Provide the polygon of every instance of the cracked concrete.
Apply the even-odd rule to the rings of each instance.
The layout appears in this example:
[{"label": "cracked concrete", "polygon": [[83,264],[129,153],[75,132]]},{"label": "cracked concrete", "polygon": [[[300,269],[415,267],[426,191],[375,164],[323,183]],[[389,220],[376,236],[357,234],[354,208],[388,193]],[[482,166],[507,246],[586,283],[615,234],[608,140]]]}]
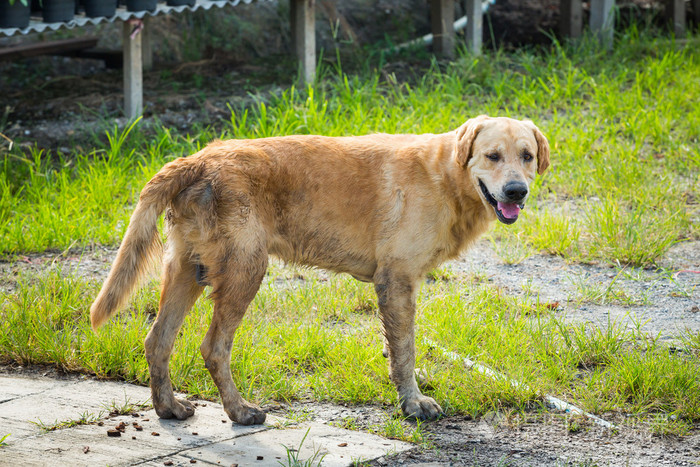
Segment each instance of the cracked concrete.
[{"label": "cracked concrete", "polygon": [[[151,396],[148,388],[122,383],[96,381],[86,377],[63,379],[0,374],[0,438],[10,433],[0,451],[0,465],[44,466],[67,465],[143,465],[150,466],[173,465],[217,465],[260,466],[289,465],[289,455],[303,461],[313,459],[313,465],[346,466],[358,461],[368,461],[411,449],[412,445],[366,433],[347,430],[317,422],[294,423],[285,419],[269,415],[265,425],[243,426],[230,422],[220,404],[206,401],[195,401],[197,408],[195,415],[184,421],[158,419],[153,409],[141,409],[125,415],[109,415],[115,407],[147,402]],[[41,428],[86,418],[92,422],[48,431]],[[108,432],[123,423],[119,436],[108,436]]]}]

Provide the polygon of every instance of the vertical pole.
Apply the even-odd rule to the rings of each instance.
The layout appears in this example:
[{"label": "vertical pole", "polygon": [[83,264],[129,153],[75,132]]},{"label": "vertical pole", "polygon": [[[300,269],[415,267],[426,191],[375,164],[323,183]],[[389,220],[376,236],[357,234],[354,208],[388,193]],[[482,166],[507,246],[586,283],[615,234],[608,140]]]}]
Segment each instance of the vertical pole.
[{"label": "vertical pole", "polygon": [[316,64],[315,41],[315,0],[290,0],[290,19],[292,35],[293,49],[298,59],[304,81],[308,82],[312,82],[315,77]]},{"label": "vertical pole", "polygon": [[435,54],[450,59],[454,58],[454,39],[455,35],[454,28],[454,0],[430,0],[431,22],[431,26],[433,37],[433,50]]},{"label": "vertical pole", "polygon": [[575,38],[581,37],[582,33],[582,0],[560,0],[560,33],[562,37]]},{"label": "vertical pole", "polygon": [[614,33],[614,14],[615,0],[591,0],[590,5],[591,10],[590,15],[590,28],[598,37],[601,42],[608,48],[612,48]]},{"label": "vertical pole", "polygon": [[133,27],[128,21],[124,21],[123,26],[123,59],[124,105],[126,117],[130,119],[136,118],[142,114],[143,106],[142,63],[141,33],[137,33],[132,39],[131,35]]},{"label": "vertical pole", "polygon": [[142,35],[142,55],[143,71],[150,71],[153,66],[153,59],[152,36],[152,29],[150,23],[151,21],[150,16],[145,16],[142,20],[144,25],[143,29],[140,34]]},{"label": "vertical pole", "polygon": [[474,55],[480,55],[482,47],[483,27],[483,17],[482,4],[481,0],[466,0],[465,9],[467,18],[466,39],[468,48]]},{"label": "vertical pole", "polygon": [[686,18],[685,5],[685,0],[665,0],[665,11],[666,21],[671,25],[673,33],[678,37],[683,36],[685,33]]}]

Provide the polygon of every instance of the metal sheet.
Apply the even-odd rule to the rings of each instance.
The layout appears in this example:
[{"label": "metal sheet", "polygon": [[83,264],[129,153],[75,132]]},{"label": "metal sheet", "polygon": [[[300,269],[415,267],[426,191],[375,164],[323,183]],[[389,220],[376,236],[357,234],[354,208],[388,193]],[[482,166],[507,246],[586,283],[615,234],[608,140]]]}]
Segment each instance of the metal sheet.
[{"label": "metal sheet", "polygon": [[28,27],[23,29],[13,28],[0,28],[0,33],[6,36],[21,35],[32,33],[37,33],[49,31],[55,31],[62,28],[71,29],[84,26],[91,24],[96,25],[102,23],[112,23],[116,21],[123,21],[134,18],[142,18],[146,16],[155,16],[163,14],[178,13],[185,11],[194,11],[200,9],[208,10],[214,7],[235,6],[241,3],[250,4],[255,0],[197,0],[194,6],[169,6],[159,3],[155,11],[127,11],[125,7],[118,8],[116,14],[111,17],[88,18],[84,14],[76,15],[73,20],[66,22],[47,23],[32,19]]}]

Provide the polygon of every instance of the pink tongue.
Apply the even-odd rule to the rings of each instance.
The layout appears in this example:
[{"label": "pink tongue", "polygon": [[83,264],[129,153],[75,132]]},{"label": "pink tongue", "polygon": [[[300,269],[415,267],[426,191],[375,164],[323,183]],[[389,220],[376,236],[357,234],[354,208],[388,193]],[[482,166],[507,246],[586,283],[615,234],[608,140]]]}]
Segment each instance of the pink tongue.
[{"label": "pink tongue", "polygon": [[502,213],[505,218],[512,219],[517,217],[520,211],[520,209],[518,205],[514,203],[512,204],[503,203],[499,201],[497,204],[497,209]]}]

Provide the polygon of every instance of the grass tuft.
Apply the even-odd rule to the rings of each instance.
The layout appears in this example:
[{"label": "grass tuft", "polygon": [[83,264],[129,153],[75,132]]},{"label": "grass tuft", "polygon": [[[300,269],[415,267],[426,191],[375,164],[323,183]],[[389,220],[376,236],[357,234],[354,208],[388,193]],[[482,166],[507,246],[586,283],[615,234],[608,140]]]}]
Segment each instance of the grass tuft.
[{"label": "grass tuft", "polygon": [[102,418],[102,413],[94,414],[88,412],[84,412],[76,419],[71,419],[60,421],[55,421],[52,423],[45,423],[39,420],[33,423],[39,427],[42,431],[47,432],[68,428],[76,426],[92,424],[98,421]]}]

